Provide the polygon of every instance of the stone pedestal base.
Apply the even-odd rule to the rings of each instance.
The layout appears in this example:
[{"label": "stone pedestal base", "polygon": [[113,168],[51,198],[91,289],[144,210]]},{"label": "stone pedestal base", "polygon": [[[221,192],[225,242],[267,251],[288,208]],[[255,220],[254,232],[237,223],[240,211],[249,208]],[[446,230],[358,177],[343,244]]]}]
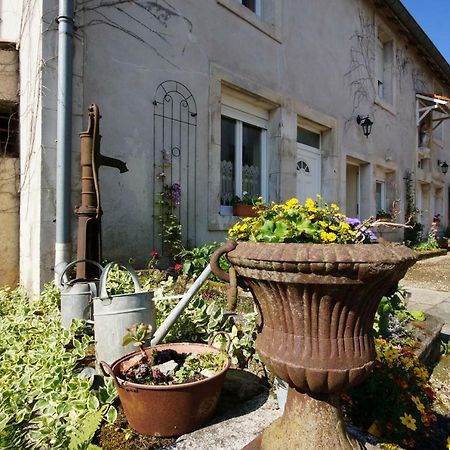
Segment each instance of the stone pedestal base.
[{"label": "stone pedestal base", "polygon": [[332,395],[313,398],[306,394],[301,393],[293,388],[289,387],[287,401],[283,416],[275,421],[256,438],[242,450],[274,450],[278,449],[315,450],[353,450],[361,448],[360,444],[347,436],[340,408],[338,395]]}]

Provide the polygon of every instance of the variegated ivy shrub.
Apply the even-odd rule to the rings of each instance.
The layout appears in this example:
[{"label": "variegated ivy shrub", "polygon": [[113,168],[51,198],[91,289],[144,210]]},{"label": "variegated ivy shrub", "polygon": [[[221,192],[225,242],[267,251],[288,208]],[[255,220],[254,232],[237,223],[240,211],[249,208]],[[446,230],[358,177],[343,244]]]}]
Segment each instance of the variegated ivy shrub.
[{"label": "variegated ivy shrub", "polygon": [[109,422],[114,422],[117,413],[112,403],[116,395],[113,384],[109,379],[105,379],[105,384],[96,390],[93,389],[93,377],[81,377],[80,373],[83,367],[80,363],[85,356],[91,339],[85,332],[84,326],[78,321],[73,322],[69,331],[61,326],[58,312],[59,292],[53,285],[48,285],[38,301],[31,302],[21,290],[0,289],[0,448],[4,450],[33,449],[45,450],[95,448],[90,442],[101,421],[105,419]]}]

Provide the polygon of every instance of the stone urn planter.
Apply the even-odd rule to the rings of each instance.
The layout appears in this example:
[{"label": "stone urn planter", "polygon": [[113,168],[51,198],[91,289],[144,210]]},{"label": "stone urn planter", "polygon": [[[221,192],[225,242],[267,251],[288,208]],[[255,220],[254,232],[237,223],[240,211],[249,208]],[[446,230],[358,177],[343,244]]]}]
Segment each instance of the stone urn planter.
[{"label": "stone urn planter", "polygon": [[212,256],[211,266],[214,273],[225,281],[230,281],[230,276],[219,268],[218,259],[225,253],[236,274],[237,282],[249,288],[259,311],[259,328],[255,346],[259,356],[273,374],[289,384],[285,413],[246,448],[349,449],[357,447],[346,434],[340,409],[338,393],[361,382],[370,372],[376,357],[372,329],[376,310],[382,297],[392,292],[409,267],[414,264],[417,256],[409,249],[399,244],[286,244],[239,242],[229,241]]}]

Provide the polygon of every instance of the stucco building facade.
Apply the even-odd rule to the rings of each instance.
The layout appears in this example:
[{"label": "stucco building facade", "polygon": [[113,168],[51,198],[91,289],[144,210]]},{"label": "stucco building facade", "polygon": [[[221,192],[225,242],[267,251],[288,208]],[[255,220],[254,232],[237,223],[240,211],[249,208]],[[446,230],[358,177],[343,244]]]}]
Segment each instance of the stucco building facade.
[{"label": "stucco building facade", "polygon": [[[101,113],[102,153],[126,161],[130,172],[119,175],[112,169],[100,169],[104,258],[125,260],[132,257],[143,266],[151,250],[160,246],[158,200],[165,186],[179,188],[177,210],[186,246],[223,240],[228,227],[236,220],[229,205],[233,196],[245,193],[277,201],[320,194],[328,201],[338,203],[348,215],[366,218],[395,204],[401,221],[410,207],[417,208],[417,220],[427,227],[438,212],[447,226],[450,175],[442,174],[442,163],[450,163],[450,127],[445,119],[449,117],[450,67],[398,0],[314,0],[217,0],[119,1],[79,0],[74,2],[72,160],[72,205],[78,204],[80,195],[78,134],[85,129],[88,105],[98,103]],[[57,71],[58,67],[58,0],[22,1],[4,0],[0,4],[0,41],[15,44],[19,59],[20,177],[20,280],[30,291],[37,292],[43,282],[53,277],[55,229]],[[356,117],[373,121],[371,134],[366,138]],[[76,248],[76,216],[72,222],[72,248]],[[400,232],[386,237],[402,239]]]}]

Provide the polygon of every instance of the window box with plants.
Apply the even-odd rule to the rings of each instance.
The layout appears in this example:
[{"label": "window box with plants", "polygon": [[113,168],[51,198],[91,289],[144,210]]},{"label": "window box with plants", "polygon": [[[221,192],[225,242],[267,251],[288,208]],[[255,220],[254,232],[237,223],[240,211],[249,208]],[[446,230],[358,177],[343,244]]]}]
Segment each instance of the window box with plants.
[{"label": "window box with plants", "polygon": [[389,211],[382,209],[381,209],[377,211],[376,215],[376,219],[379,221],[384,222],[388,222],[392,221],[393,218],[391,213]]},{"label": "window box with plants", "polygon": [[150,340],[152,328],[145,324],[137,324],[129,329],[129,333],[124,337],[123,345],[131,344],[141,347],[139,351],[124,356],[116,361],[110,366],[105,362],[101,362],[102,369],[113,378],[129,425],[138,432],[146,435],[167,437],[176,436],[194,431],[203,425],[212,415],[218,402],[224,377],[231,363],[228,354],[212,346],[212,338],[208,344],[186,343],[170,343],[144,348],[144,343]]},{"label": "window box with plants", "polygon": [[[212,256],[211,265],[213,272],[224,280],[250,288],[260,314],[256,351],[273,374],[289,384],[287,403],[283,416],[260,435],[254,445],[263,448],[351,448],[351,440],[345,432],[337,394],[359,383],[371,372],[376,356],[372,328],[376,309],[382,297],[395,289],[396,285],[416,259],[414,252],[402,245],[389,243],[372,243],[376,238],[366,224],[338,213],[338,205],[324,203],[319,196],[316,201],[308,198],[303,206],[294,198],[283,204],[271,204],[259,210],[256,218],[244,218],[229,230],[230,240]],[[217,261],[225,253],[233,269],[229,274],[220,269]]]},{"label": "window box with plants", "polygon": [[244,191],[242,198],[238,196],[234,196],[232,200],[233,216],[248,217],[256,217],[258,208],[256,204],[258,200],[257,198],[253,198],[251,195]]}]

